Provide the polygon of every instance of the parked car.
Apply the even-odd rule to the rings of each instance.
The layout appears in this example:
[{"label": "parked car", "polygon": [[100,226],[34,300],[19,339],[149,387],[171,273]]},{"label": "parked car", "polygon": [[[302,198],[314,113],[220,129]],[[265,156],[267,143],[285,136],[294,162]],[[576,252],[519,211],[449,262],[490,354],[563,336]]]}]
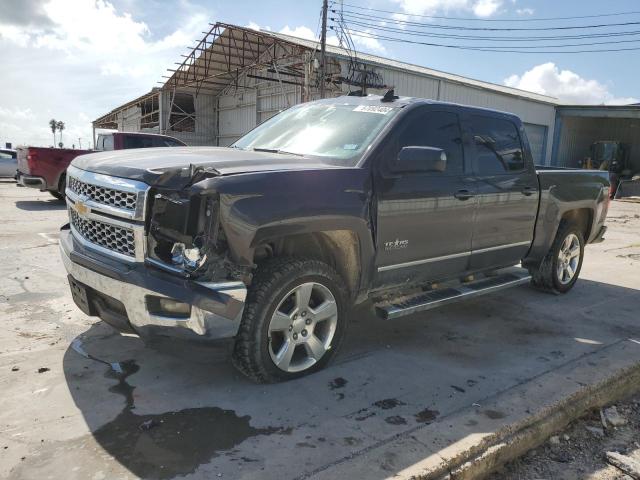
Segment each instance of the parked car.
[{"label": "parked car", "polygon": [[[18,147],[18,171],[17,176],[18,184],[22,186],[36,188],[42,191],[47,191],[56,198],[63,199],[66,179],[66,170],[68,166],[75,157],[92,152],[91,150],[85,150],[35,147]],[[184,143],[170,136],[153,134],[128,132],[116,132],[118,133],[100,134],[96,143],[97,150],[114,150],[156,147],[184,146]]]},{"label": "parked car", "polygon": [[65,177],[66,168],[77,155],[89,154],[92,150],[86,150],[40,147],[18,146],[17,151],[18,169],[16,178],[19,186],[36,188],[42,191],[48,191],[51,195],[60,200],[64,199]]},{"label": "parked car", "polygon": [[0,177],[15,177],[17,169],[17,154],[16,150],[12,149],[6,149],[2,148],[4,149],[0,149]]},{"label": "parked car", "polygon": [[68,195],[70,223],[61,230],[61,252],[75,302],[87,315],[97,316],[120,331],[134,333],[147,340],[163,336],[200,339],[213,345],[235,337],[234,362],[241,372],[257,382],[288,380],[323,368],[336,352],[342,340],[352,306],[371,299],[379,316],[390,319],[527,282],[543,290],[566,294],[579,277],[586,244],[602,241],[609,200],[608,172],[535,167],[522,121],[515,115],[477,108],[390,95],[327,99],[294,106],[263,123],[228,148],[201,147],[85,155],[74,160],[69,170]]},{"label": "parked car", "polygon": [[115,133],[99,134],[96,143],[96,150],[103,151],[127,149],[140,148],[163,147],[187,146],[185,143],[173,137],[166,135],[144,133],[122,132],[113,132]]}]

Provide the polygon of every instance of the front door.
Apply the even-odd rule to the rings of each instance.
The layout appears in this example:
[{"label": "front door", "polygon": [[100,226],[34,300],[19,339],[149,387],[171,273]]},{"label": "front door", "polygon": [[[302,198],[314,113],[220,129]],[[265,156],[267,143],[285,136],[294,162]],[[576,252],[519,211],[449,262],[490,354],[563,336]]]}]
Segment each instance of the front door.
[{"label": "front door", "polygon": [[472,150],[475,149],[474,160],[474,172],[478,206],[472,240],[472,252],[470,268],[474,270],[517,264],[527,252],[532,241],[538,206],[538,182],[532,158],[523,147],[524,130],[520,130],[509,116],[497,116],[478,114],[469,115],[469,123],[472,135]]},{"label": "front door", "polygon": [[[422,283],[456,275],[467,270],[471,245],[473,219],[476,203],[473,190],[473,182],[468,176],[463,138],[458,114],[441,106],[422,106],[414,109],[404,116],[389,135],[375,170],[375,189],[377,214],[376,234],[377,250],[375,287],[380,289],[395,286]],[[405,146],[429,146],[443,149],[448,157],[445,172],[430,172],[390,174],[386,167]]]}]

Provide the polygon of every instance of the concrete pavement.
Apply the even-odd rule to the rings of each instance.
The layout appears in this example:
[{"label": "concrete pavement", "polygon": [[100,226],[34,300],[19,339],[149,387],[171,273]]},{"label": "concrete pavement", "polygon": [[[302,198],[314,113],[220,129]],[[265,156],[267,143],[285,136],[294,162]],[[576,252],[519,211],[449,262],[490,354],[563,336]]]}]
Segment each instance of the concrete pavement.
[{"label": "concrete pavement", "polygon": [[[234,371],[226,354],[174,343],[147,349],[137,337],[118,335],[109,327],[83,315],[72,303],[56,244],[57,232],[67,215],[64,206],[44,194],[0,182],[1,262],[0,267],[0,386],[3,398],[0,414],[0,477],[17,478],[233,478],[377,478],[418,475],[448,472],[459,461],[479,455],[531,422],[589,387],[598,392],[615,373],[633,372],[640,363],[640,204],[612,202],[606,242],[588,247],[580,281],[567,296],[553,296],[522,287],[390,322],[378,320],[367,304],[354,311],[343,349],[333,366],[313,376],[279,385],[253,385]],[[110,365],[117,362],[122,373]]]}]

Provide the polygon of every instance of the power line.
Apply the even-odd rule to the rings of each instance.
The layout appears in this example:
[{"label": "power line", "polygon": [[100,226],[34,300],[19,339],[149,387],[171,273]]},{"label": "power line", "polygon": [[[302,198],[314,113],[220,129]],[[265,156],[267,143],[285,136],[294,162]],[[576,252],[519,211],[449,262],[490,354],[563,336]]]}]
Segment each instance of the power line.
[{"label": "power line", "polygon": [[[398,15],[404,15],[408,17],[415,17],[435,19],[455,20],[462,21],[496,22],[525,22],[548,21],[553,21],[582,19],[608,17],[640,14],[640,11],[619,12],[593,15],[558,17],[537,18],[515,19],[489,19],[469,17],[455,17],[431,15],[413,14],[361,6],[359,5],[343,3],[344,6],[352,8]],[[335,2],[331,4],[335,6]]]},{"label": "power line", "polygon": [[[515,53],[538,54],[564,54],[585,53],[608,52],[635,51],[640,49],[640,45],[639,47],[611,49],[569,50],[550,51],[538,50],[534,51],[528,50],[519,50],[514,47],[479,47],[423,42],[419,41],[379,35],[357,30],[349,29],[351,35],[365,38],[404,43],[446,48],[464,50],[500,53]],[[536,48],[547,48],[542,46]],[[559,47],[548,47],[551,48],[561,48]]]},{"label": "power line", "polygon": [[[378,16],[375,16],[344,10],[342,15],[348,19],[365,19],[379,22],[383,21],[400,25],[409,25],[429,29],[459,30],[480,31],[544,31],[563,30],[586,29],[614,27],[640,25],[640,21],[603,24],[582,25],[576,26],[540,27],[523,27],[519,28],[509,27],[479,27],[457,26],[429,23],[387,18],[382,19]],[[332,9],[332,13],[337,13]]]},{"label": "power line", "polygon": [[[524,41],[528,42],[533,41],[560,40],[573,40],[627,36],[640,34],[640,30],[635,30],[624,32],[614,32],[587,34],[571,35],[545,36],[492,36],[470,35],[463,35],[444,33],[426,32],[417,30],[389,27],[373,23],[350,20],[348,24],[367,28],[371,28],[404,35],[437,38],[447,38],[465,40],[471,40],[520,42]],[[339,22],[339,18],[331,17],[331,21]]]}]

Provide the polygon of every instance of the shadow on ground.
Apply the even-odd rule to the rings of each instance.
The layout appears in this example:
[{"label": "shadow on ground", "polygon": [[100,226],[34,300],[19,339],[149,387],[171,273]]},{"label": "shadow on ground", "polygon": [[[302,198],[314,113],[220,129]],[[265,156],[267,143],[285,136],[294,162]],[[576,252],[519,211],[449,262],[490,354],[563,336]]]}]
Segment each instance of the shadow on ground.
[{"label": "shadow on ground", "polygon": [[[347,341],[334,365],[312,376],[277,385],[254,385],[235,372],[226,355],[205,348],[172,343],[173,352],[147,348],[136,337],[113,335],[108,326],[98,323],[76,339],[64,355],[63,366],[70,394],[92,433],[71,443],[94,441],[128,471],[141,478],[171,478],[196,472],[197,478],[224,473],[225,478],[301,478],[337,462],[346,461],[366,449],[412,431],[490,397],[629,336],[640,334],[636,313],[640,307],[639,291],[582,279],[568,296],[551,296],[523,287],[387,323],[372,316],[370,304],[357,309],[348,330]],[[389,458],[380,460],[389,476],[408,467]],[[446,445],[433,444],[415,455],[434,453]],[[493,411],[478,413],[490,417],[509,413]],[[459,440],[453,432],[448,432],[449,444]]]},{"label": "shadow on ground", "polygon": [[19,200],[15,202],[17,208],[27,211],[36,211],[57,210],[61,210],[66,209],[66,205],[63,201],[52,198],[45,200]]}]

